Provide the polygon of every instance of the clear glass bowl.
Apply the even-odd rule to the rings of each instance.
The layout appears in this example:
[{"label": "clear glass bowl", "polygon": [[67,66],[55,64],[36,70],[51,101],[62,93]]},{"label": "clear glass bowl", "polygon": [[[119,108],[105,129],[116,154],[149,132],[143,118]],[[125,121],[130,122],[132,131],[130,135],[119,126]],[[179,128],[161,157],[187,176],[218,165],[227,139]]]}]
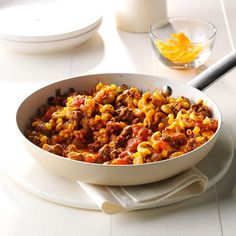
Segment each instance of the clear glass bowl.
[{"label": "clear glass bowl", "polygon": [[[212,50],[216,34],[216,30],[215,26],[211,23],[205,20],[197,18],[187,17],[173,17],[166,20],[162,22],[155,23],[150,27],[149,32],[153,48],[156,54],[163,63],[173,68],[178,69],[187,69],[196,68],[204,64],[210,55]],[[186,47],[186,45],[174,46],[167,40],[172,39],[177,39],[175,38],[171,38],[172,34],[177,34],[181,33],[182,31],[187,37],[190,41],[190,47]]]}]

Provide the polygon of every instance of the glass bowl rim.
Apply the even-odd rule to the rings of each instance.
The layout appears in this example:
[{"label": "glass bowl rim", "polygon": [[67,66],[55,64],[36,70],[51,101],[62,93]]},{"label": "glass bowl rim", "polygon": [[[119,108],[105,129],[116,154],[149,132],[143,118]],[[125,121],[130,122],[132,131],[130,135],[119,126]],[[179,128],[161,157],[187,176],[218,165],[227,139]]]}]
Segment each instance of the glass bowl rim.
[{"label": "glass bowl rim", "polygon": [[154,38],[159,41],[161,42],[165,42],[166,41],[156,36],[153,32],[153,27],[157,25],[158,24],[160,24],[159,28],[160,27],[162,27],[161,23],[164,22],[168,22],[178,20],[187,20],[198,21],[204,23],[209,26],[213,31],[211,35],[205,40],[202,42],[193,42],[192,44],[200,45],[198,44],[201,43],[207,42],[212,39],[216,36],[217,30],[214,24],[207,20],[202,18],[194,17],[167,17],[166,19],[160,22],[154,22],[149,28],[149,34],[150,34],[152,38]]}]

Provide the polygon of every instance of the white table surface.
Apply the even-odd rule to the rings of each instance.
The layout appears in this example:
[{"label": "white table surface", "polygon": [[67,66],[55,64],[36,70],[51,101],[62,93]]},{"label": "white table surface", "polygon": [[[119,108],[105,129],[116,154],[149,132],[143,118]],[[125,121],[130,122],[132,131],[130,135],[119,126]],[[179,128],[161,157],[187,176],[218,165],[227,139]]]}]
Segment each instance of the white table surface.
[{"label": "white table surface", "polygon": [[[109,216],[97,211],[90,211],[70,208],[51,203],[41,199],[23,190],[5,175],[1,164],[7,156],[11,155],[11,148],[4,148],[9,146],[13,133],[7,132],[8,126],[14,123],[14,115],[9,112],[4,112],[9,105],[14,110],[20,100],[36,88],[51,82],[83,74],[111,72],[124,72],[149,74],[167,77],[177,81],[186,82],[235,48],[236,44],[236,2],[232,0],[200,0],[196,1],[180,0],[168,0],[168,16],[193,16],[205,18],[215,24],[218,31],[215,46],[212,54],[205,66],[199,69],[190,71],[181,71],[173,70],[163,65],[154,55],[147,34],[136,34],[117,30],[115,26],[112,11],[112,1],[104,0],[104,19],[97,35],[84,45],[69,51],[55,54],[43,55],[35,55],[17,54],[0,49],[0,86],[1,90],[0,141],[1,148],[0,159],[0,236],[10,236],[87,235],[182,235],[216,235],[232,236],[236,235],[236,188],[235,184],[236,174],[234,170],[236,162],[235,158],[229,171],[221,181],[203,195],[187,201],[165,207],[148,210],[125,213]],[[224,122],[231,129],[236,145],[236,124],[235,120],[236,114],[236,71],[232,71],[205,91],[219,106],[222,112]],[[14,142],[10,145],[14,150]]]}]

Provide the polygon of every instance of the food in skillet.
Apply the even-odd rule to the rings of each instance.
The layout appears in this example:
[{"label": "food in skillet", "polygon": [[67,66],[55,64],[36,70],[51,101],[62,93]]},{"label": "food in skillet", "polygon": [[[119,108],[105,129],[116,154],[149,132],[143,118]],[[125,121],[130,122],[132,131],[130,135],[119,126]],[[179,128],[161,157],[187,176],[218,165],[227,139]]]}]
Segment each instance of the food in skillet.
[{"label": "food in skillet", "polygon": [[189,99],[182,96],[176,98],[164,95],[161,90],[157,89],[154,93],[147,92],[143,93],[134,87],[112,85],[98,83],[93,91],[82,94],[72,88],[66,93],[62,94],[60,90],[56,90],[56,96],[48,98],[48,102],[39,109],[37,116],[32,119],[31,127],[26,131],[26,135],[29,140],[36,145],[47,151],[70,159],[93,163],[120,165],[118,164],[140,164],[154,162],[177,157],[193,150],[197,148],[209,140],[214,134],[218,126],[217,120],[212,117],[211,109],[201,100],[191,104]]}]

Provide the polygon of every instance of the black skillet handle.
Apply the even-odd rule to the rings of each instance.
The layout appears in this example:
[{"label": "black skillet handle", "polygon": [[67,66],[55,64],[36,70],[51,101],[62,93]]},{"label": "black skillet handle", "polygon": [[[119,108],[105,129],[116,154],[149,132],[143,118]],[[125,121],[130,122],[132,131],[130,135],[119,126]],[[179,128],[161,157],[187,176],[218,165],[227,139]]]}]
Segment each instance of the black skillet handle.
[{"label": "black skillet handle", "polygon": [[233,51],[224,57],[216,63],[194,78],[194,79],[187,83],[189,85],[196,88],[200,90],[203,90],[214,82],[222,76],[231,70],[236,66],[236,50]]}]

